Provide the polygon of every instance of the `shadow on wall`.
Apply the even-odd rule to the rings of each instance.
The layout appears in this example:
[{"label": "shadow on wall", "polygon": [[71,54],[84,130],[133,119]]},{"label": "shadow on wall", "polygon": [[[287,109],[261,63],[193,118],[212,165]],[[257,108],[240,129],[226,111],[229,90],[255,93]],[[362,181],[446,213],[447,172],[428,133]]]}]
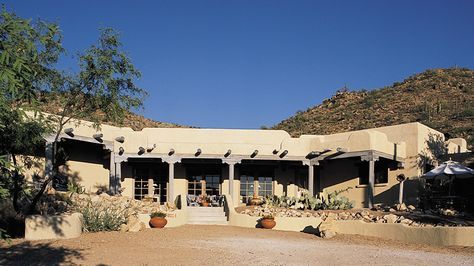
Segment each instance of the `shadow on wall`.
[{"label": "shadow on wall", "polygon": [[418,154],[418,165],[419,169],[424,169],[424,172],[431,170],[432,169],[426,169],[427,166],[433,166],[447,159],[446,157],[448,152],[447,144],[445,142],[442,136],[433,133],[429,133],[428,138],[425,142],[426,150],[424,150]]},{"label": "shadow on wall", "polygon": [[[420,183],[418,179],[409,179],[404,181],[404,185],[403,202],[408,205],[412,205],[417,206],[419,201],[418,193],[419,189]],[[397,183],[389,189],[378,194],[374,196],[374,203],[377,204],[383,203],[385,205],[391,205],[398,204],[399,193],[400,187],[400,183]],[[366,196],[366,201],[368,200]]]},{"label": "shadow on wall", "polygon": [[74,250],[63,247],[56,247],[49,243],[40,243],[25,242],[18,244],[14,244],[6,248],[2,247],[0,249],[2,255],[0,257],[0,265],[55,265],[64,264],[73,265],[78,264],[77,261],[83,259],[81,252],[82,250],[73,249]]}]

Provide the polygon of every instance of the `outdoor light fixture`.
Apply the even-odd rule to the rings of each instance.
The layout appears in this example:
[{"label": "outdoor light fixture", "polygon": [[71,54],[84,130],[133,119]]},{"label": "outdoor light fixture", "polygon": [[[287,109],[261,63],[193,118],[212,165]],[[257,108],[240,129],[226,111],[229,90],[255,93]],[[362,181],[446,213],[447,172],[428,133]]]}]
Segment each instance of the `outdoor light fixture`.
[{"label": "outdoor light fixture", "polygon": [[168,154],[170,156],[174,154],[175,152],[176,151],[172,148],[171,148]]},{"label": "outdoor light fixture", "polygon": [[254,150],[254,152],[249,156],[252,158],[254,158],[256,155],[257,157],[258,151],[259,150]]},{"label": "outdoor light fixture", "polygon": [[124,148],[123,147],[119,147],[119,155],[122,155],[124,152]]},{"label": "outdoor light fixture", "polygon": [[224,157],[226,157],[230,156],[231,152],[232,152],[231,149],[227,149],[229,150],[224,154]]},{"label": "outdoor light fixture", "polygon": [[120,137],[116,137],[115,140],[120,143],[124,143],[125,139],[124,136],[118,136]]},{"label": "outdoor light fixture", "polygon": [[275,154],[277,154],[279,151],[280,150],[274,149],[272,153]]},{"label": "outdoor light fixture", "polygon": [[284,150],[280,155],[279,157],[282,158],[288,154],[288,150]]},{"label": "outdoor light fixture", "polygon": [[74,134],[73,133],[74,129],[72,128],[66,128],[65,130],[64,128],[64,133],[72,137],[74,137]]},{"label": "outdoor light fixture", "polygon": [[147,152],[149,152],[153,151],[154,148],[156,148],[156,144],[154,144],[147,147]]},{"label": "outdoor light fixture", "polygon": [[101,133],[96,133],[98,134],[94,134],[93,137],[95,139],[100,142],[104,141],[102,140],[103,134]]},{"label": "outdoor light fixture", "polygon": [[145,153],[145,148],[141,147],[139,147],[139,151],[138,154],[141,155]]},{"label": "outdoor light fixture", "polygon": [[202,150],[199,148],[198,148],[195,154],[196,158],[198,156],[202,153]]}]

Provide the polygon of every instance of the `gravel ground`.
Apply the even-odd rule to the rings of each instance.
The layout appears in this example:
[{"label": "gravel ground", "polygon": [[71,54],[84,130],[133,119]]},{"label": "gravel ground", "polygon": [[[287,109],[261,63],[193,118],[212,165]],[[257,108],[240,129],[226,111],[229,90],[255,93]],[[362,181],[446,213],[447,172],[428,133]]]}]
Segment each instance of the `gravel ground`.
[{"label": "gravel ground", "polygon": [[436,247],[424,245],[416,245],[367,237],[339,235],[330,240],[321,239],[313,235],[303,233],[221,226],[186,225],[178,228],[150,229],[136,233],[109,232],[105,233],[87,233],[76,239],[45,241],[34,241],[14,240],[10,247],[3,244],[0,247],[0,265],[55,265],[59,264],[70,265],[78,264],[83,265],[231,265],[338,265],[343,264],[354,265],[371,264],[394,265],[474,265],[474,247]]}]

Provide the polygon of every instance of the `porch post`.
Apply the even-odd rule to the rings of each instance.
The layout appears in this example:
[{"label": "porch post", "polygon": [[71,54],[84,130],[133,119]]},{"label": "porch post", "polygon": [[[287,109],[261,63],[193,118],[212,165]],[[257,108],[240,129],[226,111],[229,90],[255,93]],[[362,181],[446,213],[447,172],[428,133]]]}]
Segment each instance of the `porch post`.
[{"label": "porch post", "polygon": [[309,192],[310,196],[314,196],[314,165],[310,164],[308,166],[308,184]]},{"label": "porch post", "polygon": [[115,176],[114,189],[113,189],[116,194],[120,193],[120,189],[121,185],[120,186],[121,178],[121,162],[115,162]]},{"label": "porch post", "polygon": [[174,200],[174,164],[176,163],[172,162],[168,162],[169,166],[169,177],[168,194],[168,202],[172,203]]},{"label": "porch post", "polygon": [[109,192],[113,195],[117,194],[118,191],[115,190],[116,178],[115,160],[113,151],[111,151],[110,154],[110,159],[109,166],[110,170],[109,179]]},{"label": "porch post", "polygon": [[314,166],[319,164],[317,163],[319,162],[314,162],[310,160],[305,160],[304,162],[303,160],[303,165],[307,165],[308,167],[308,189],[310,197],[315,195],[314,190]]},{"label": "porch post", "polygon": [[374,194],[375,174],[375,163],[379,158],[378,156],[374,155],[374,151],[370,151],[367,155],[363,156],[361,156],[361,160],[364,161],[368,161],[369,165],[368,182],[367,192],[368,194],[368,208],[372,209],[374,205]]},{"label": "porch post", "polygon": [[167,196],[168,202],[173,203],[175,198],[174,191],[174,170],[175,163],[177,163],[181,162],[181,159],[174,156],[166,158],[162,158],[163,163],[164,162],[167,162],[169,167],[169,173],[168,175],[169,179],[168,183]]},{"label": "porch post", "polygon": [[235,164],[240,163],[240,160],[234,159],[222,159],[223,163],[228,164],[228,168],[229,188],[229,194],[231,198],[233,203],[236,204],[239,196],[234,193],[234,186],[235,168]]}]

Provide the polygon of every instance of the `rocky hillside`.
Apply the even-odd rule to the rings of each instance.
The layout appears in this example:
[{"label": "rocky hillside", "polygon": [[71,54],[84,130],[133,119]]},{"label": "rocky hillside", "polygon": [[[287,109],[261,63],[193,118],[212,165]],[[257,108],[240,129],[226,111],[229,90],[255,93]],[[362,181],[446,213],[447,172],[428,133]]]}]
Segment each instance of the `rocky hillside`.
[{"label": "rocky hillside", "polygon": [[326,134],[384,126],[418,121],[424,124],[447,134],[451,137],[462,137],[467,139],[470,147],[474,147],[474,70],[462,68],[452,68],[450,69],[438,69],[428,70],[422,73],[414,75],[401,82],[396,82],[390,86],[369,91],[364,90],[358,91],[349,91],[345,88],[336,92],[335,96],[325,100],[321,104],[300,112],[274,126],[273,129],[284,129],[294,136],[305,134]]},{"label": "rocky hillside", "polygon": [[[112,121],[102,121],[103,124],[118,126],[129,127],[135,130],[140,130],[144,128],[150,128],[154,127],[161,128],[186,127],[181,125],[171,123],[161,122],[146,118],[144,116],[136,114],[132,112],[127,112],[122,123],[121,124],[115,123],[110,122]],[[48,97],[44,97],[40,99],[41,103],[40,109],[45,112],[56,114],[60,113],[60,106],[61,106],[58,102],[57,98],[52,97],[49,94]]]}]

